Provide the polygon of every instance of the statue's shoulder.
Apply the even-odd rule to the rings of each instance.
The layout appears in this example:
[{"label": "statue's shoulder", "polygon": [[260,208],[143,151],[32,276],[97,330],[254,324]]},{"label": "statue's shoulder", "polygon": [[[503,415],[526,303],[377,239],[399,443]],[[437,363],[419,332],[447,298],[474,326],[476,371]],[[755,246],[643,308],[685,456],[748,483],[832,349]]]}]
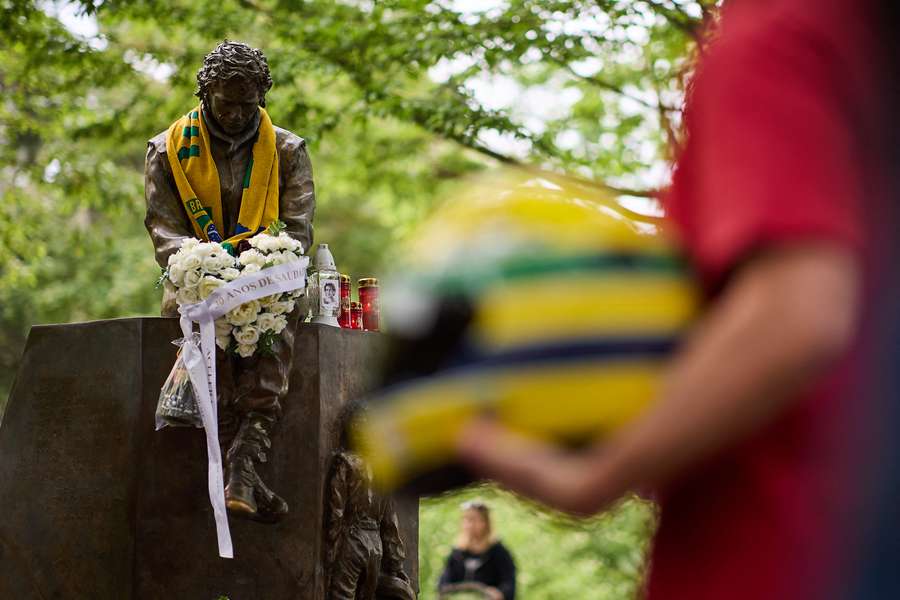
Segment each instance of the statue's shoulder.
[{"label": "statue's shoulder", "polygon": [[279,152],[286,152],[296,151],[306,146],[306,140],[303,138],[290,131],[277,126],[273,125],[276,136],[276,144]]},{"label": "statue's shoulder", "polygon": [[166,152],[166,143],[168,130],[164,130],[148,140],[148,153],[165,156]]},{"label": "statue's shoulder", "polygon": [[167,131],[163,131],[148,140],[148,145],[145,164],[145,172],[149,175],[162,174],[171,174],[171,169],[167,155]]}]

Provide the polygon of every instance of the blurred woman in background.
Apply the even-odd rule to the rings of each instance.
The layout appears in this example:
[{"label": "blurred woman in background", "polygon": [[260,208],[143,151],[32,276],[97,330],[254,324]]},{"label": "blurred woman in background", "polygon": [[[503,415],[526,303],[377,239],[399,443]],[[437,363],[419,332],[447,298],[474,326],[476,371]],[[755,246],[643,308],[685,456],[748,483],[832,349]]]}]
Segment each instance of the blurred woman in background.
[{"label": "blurred woman in background", "polygon": [[508,550],[493,535],[489,507],[482,502],[474,501],[463,504],[461,531],[456,545],[449,556],[439,582],[439,591],[441,598],[453,593],[468,591],[480,592],[491,600],[514,600],[515,596],[516,567]]}]

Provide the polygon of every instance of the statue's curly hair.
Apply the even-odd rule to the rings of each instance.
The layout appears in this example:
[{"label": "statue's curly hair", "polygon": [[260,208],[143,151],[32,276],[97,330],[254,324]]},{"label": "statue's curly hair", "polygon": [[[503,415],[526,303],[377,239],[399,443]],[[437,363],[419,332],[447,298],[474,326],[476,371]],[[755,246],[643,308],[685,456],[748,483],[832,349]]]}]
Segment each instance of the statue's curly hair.
[{"label": "statue's curly hair", "polygon": [[266,58],[261,51],[243,43],[226,40],[222,42],[204,58],[204,62],[197,75],[197,90],[195,94],[202,100],[206,97],[211,83],[218,81],[226,81],[235,77],[239,77],[256,85],[260,98],[260,106],[265,107],[265,95],[273,84]]}]

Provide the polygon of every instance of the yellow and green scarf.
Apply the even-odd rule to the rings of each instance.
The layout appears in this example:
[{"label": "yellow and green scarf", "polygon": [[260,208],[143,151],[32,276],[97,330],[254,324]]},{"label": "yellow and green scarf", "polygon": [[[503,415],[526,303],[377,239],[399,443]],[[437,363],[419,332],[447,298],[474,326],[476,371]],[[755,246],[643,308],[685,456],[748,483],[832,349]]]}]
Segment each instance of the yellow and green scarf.
[{"label": "yellow and green scarf", "polygon": [[192,223],[197,237],[205,241],[219,242],[232,254],[238,242],[263,230],[279,218],[278,158],[275,141],[275,131],[268,113],[261,107],[259,130],[245,174],[241,204],[235,235],[223,241],[220,231],[224,231],[220,184],[216,166],[210,151],[210,134],[201,115],[202,104],[171,125],[167,135],[167,153],[179,194]]}]

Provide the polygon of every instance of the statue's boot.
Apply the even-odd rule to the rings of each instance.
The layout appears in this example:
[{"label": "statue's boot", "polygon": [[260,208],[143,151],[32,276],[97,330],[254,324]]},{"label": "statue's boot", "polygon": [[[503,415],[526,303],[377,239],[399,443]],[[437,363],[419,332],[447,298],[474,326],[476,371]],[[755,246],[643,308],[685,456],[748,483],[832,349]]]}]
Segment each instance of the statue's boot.
[{"label": "statue's boot", "polygon": [[288,511],[288,504],[264,484],[255,469],[255,462],[266,462],[266,452],[270,447],[269,432],[275,420],[258,413],[249,413],[245,417],[226,455],[226,477],[225,498],[227,510],[236,516],[272,523],[279,521]]},{"label": "statue's boot", "polygon": [[244,359],[237,359],[235,363],[236,386],[235,393],[235,413],[243,416],[237,433],[226,454],[226,505],[232,514],[264,522],[278,522],[288,511],[288,504],[264,484],[256,472],[255,463],[266,461],[266,453],[271,446],[269,433],[281,414],[280,398],[286,394],[292,361],[294,333],[299,315],[298,310],[294,310],[288,317],[288,324],[273,346],[271,355],[257,355]]}]

